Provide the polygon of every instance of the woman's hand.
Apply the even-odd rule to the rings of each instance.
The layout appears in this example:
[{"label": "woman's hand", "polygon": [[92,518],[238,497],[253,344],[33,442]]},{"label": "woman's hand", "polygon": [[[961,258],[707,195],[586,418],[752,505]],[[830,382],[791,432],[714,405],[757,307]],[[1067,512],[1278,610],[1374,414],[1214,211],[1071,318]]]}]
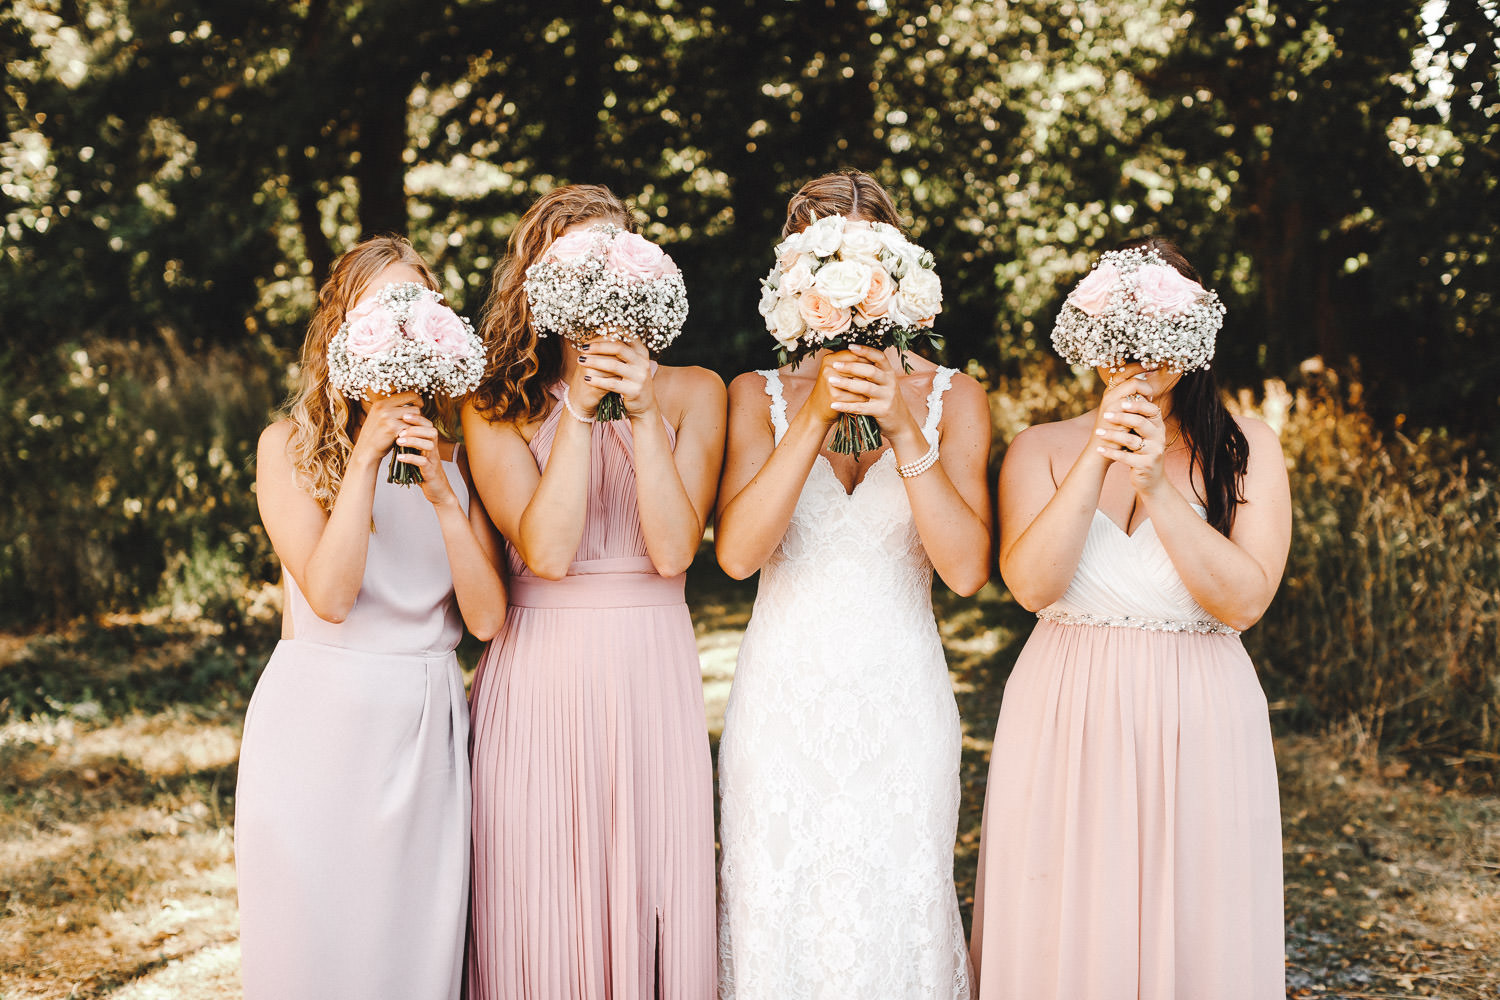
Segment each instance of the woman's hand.
[{"label": "woman's hand", "polygon": [[893,441],[902,433],[912,431],[917,427],[898,384],[898,376],[885,352],[862,345],[853,345],[846,351],[831,356],[824,363],[833,370],[827,380],[833,391],[832,408],[839,413],[868,415],[875,419],[885,437]]},{"label": "woman's hand", "polygon": [[421,415],[421,396],[414,392],[405,392],[379,398],[370,403],[357,433],[351,457],[351,465],[362,464],[373,466],[395,445],[397,437],[412,425],[409,418],[414,416],[423,421],[427,419]]},{"label": "woman's hand", "polygon": [[577,378],[584,386],[576,389],[570,384],[570,397],[591,414],[604,394],[612,391],[620,394],[627,417],[641,418],[659,414],[648,350],[639,341],[596,339],[577,347],[579,358]]},{"label": "woman's hand", "polygon": [[1132,485],[1139,495],[1149,494],[1166,482],[1164,475],[1166,440],[1165,426],[1160,408],[1140,388],[1114,401],[1108,398],[1122,387],[1116,386],[1107,391],[1105,402],[1101,403],[1094,432],[1098,450],[1106,459],[1123,464],[1129,469]]},{"label": "woman's hand", "polygon": [[457,498],[447,477],[439,454],[439,437],[437,429],[428,418],[417,412],[402,415],[406,425],[394,440],[397,446],[417,449],[412,453],[397,453],[396,460],[416,468],[421,472],[422,478],[420,485],[426,499],[436,507],[457,503]]}]

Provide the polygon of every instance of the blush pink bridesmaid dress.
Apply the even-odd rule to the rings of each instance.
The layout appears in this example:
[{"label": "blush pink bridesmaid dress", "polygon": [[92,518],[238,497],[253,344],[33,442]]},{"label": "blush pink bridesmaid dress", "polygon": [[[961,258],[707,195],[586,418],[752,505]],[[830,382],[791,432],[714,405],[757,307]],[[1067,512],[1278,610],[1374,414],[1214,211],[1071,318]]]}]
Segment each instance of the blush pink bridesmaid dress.
[{"label": "blush pink bridesmaid dress", "polygon": [[[466,748],[468,726],[463,679],[453,652],[463,631],[436,513],[419,488],[391,484],[377,478],[368,551],[359,597],[343,624],[318,619],[291,576],[285,575],[285,610],[293,637],[281,639],[259,680],[247,711],[237,786],[235,845],[239,887],[243,979],[246,1000],[325,1000],[334,996],[366,1000],[456,1000],[460,993],[469,869],[469,772]],[[455,464],[448,461],[447,475],[465,507],[468,494]]]},{"label": "blush pink bridesmaid dress", "polygon": [[1096,510],[1074,578],[1062,599],[1044,610],[1005,687],[987,788],[971,950],[982,1000],[1281,1000],[1284,996],[1282,853],[1277,782],[1266,700],[1239,636],[1200,607],[1186,589],[1148,519],[1129,535]]},{"label": "blush pink bridesmaid dress", "polygon": [[[474,879],[468,982],[469,1000],[711,1000],[716,982],[712,779],[698,656],[681,577],[665,578],[654,572],[639,524],[629,420],[596,424],[584,535],[565,579],[539,579],[510,548],[509,609],[505,627],[481,659],[471,698],[474,811]],[[556,404],[529,444],[543,470],[564,409]]]}]

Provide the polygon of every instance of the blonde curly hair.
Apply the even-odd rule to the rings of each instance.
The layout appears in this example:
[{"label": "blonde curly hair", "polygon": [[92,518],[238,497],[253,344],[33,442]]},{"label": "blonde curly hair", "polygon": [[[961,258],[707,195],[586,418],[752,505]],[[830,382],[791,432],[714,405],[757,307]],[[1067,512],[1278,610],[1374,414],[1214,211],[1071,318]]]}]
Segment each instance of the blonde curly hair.
[{"label": "blonde curly hair", "polygon": [[[353,448],[353,435],[362,413],[328,382],[327,345],[371,281],[390,265],[405,264],[419,273],[425,286],[438,291],[436,274],[404,237],[384,235],[363,240],[339,257],[319,292],[316,310],[308,328],[300,356],[298,383],[283,413],[293,426],[288,448],[297,484],[326,510],[332,510]],[[446,440],[456,440],[457,404],[450,399],[424,401],[423,410]]]},{"label": "blonde curly hair", "polygon": [[549,407],[548,386],[561,377],[562,357],[558,337],[540,338],[533,326],[524,285],[526,271],[570,225],[592,219],[612,222],[634,232],[633,220],[624,203],[605,186],[580,184],[556,188],[539,198],[520,219],[509,240],[506,255],[495,268],[478,331],[487,349],[486,378],[469,398],[477,411],[488,420],[527,422],[546,415]]}]

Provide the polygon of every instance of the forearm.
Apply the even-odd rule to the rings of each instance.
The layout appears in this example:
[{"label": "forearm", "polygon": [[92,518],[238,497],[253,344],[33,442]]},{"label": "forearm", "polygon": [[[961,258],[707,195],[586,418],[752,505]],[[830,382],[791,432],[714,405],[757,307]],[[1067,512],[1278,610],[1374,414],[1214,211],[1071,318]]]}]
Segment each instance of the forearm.
[{"label": "forearm", "polygon": [[[973,509],[950,476],[943,460],[939,460],[925,472],[903,479],[916,528],[929,560],[944,583],[961,596],[971,596],[988,581],[990,574],[991,528],[985,512]],[[929,443],[913,423],[910,428],[893,436],[891,441],[895,460],[900,466],[919,461],[926,455]]]},{"label": "forearm", "polygon": [[795,416],[783,437],[751,480],[721,508],[715,527],[716,554],[721,567],[734,579],[744,579],[758,571],[774,552],[784,536],[809,474],[816,460],[827,432],[827,426],[811,419],[804,410]]},{"label": "forearm", "polygon": [[551,580],[565,576],[581,542],[587,507],[590,474],[592,425],[582,424],[565,414],[559,424],[547,463],[530,500],[519,518],[517,535],[512,542],[525,563],[537,575]]},{"label": "forearm", "polygon": [[1174,487],[1164,482],[1159,488],[1143,498],[1147,512],[1174,568],[1194,600],[1217,619],[1236,629],[1243,630],[1257,622],[1269,605],[1279,581],[1268,579],[1265,569],[1250,554],[1203,519]]},{"label": "forearm", "polygon": [[481,640],[488,640],[498,632],[505,618],[506,594],[500,572],[485,553],[469,518],[456,499],[436,510],[454,584],[455,595],[460,613],[468,630]]},{"label": "forearm", "polygon": [[1028,610],[1036,611],[1060,599],[1073,579],[1097,508],[1108,462],[1090,446],[1081,453],[1051,498],[1021,534],[1002,548],[1000,560],[1001,577],[1018,602]]},{"label": "forearm", "polygon": [[656,410],[630,417],[633,440],[638,514],[648,554],[660,576],[672,577],[684,572],[691,563],[703,538],[704,514],[697,510],[683,483],[662,418]]},{"label": "forearm", "polygon": [[341,623],[353,608],[361,588],[368,551],[376,476],[379,471],[379,459],[370,460],[354,455],[344,474],[336,500],[317,542],[305,562],[302,578],[297,582],[314,613],[328,622]]}]

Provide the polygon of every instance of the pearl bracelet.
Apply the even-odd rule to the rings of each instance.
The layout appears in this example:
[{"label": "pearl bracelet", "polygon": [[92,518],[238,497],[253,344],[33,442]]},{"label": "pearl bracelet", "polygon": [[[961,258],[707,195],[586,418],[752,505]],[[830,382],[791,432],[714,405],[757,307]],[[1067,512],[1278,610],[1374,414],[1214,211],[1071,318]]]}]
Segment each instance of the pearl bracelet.
[{"label": "pearl bracelet", "polygon": [[926,453],[916,461],[905,465],[898,465],[896,471],[903,478],[913,478],[924,473],[937,463],[939,456],[939,446],[935,440]]},{"label": "pearl bracelet", "polygon": [[574,419],[585,424],[592,424],[596,422],[595,418],[589,417],[584,415],[575,409],[571,403],[568,385],[564,384],[561,397],[561,401],[567,413]]}]

